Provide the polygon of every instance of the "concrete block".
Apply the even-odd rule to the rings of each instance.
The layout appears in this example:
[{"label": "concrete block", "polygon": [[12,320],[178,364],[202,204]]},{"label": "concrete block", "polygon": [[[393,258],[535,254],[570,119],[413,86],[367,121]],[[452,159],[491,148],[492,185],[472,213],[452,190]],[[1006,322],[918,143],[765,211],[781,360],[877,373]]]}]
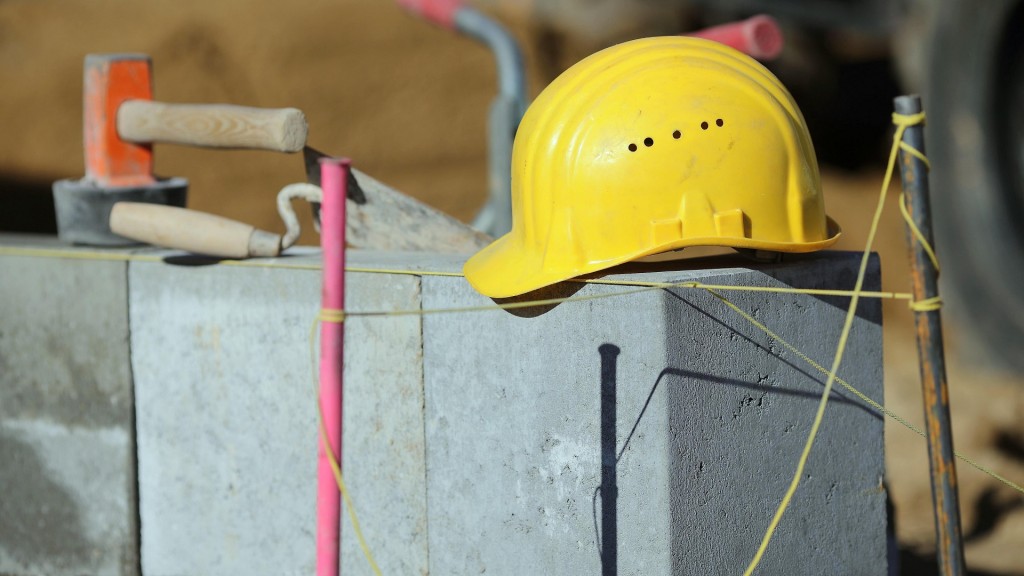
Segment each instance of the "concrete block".
[{"label": "concrete block", "polygon": [[[435,574],[738,574],[745,568],[791,478],[825,379],[703,290],[675,289],[560,305],[542,314],[498,312],[425,316],[423,327],[426,409],[430,571]],[[763,574],[886,574],[885,506],[882,421],[841,390],[835,393],[800,488],[763,561]],[[823,365],[829,365],[845,312],[846,301],[808,296],[728,292],[727,297]],[[814,288],[852,288],[858,255],[832,253],[756,270],[726,268],[633,275],[622,279],[749,285],[787,285]],[[881,314],[878,301],[862,301],[841,375],[878,400],[882,399]],[[459,279],[423,277],[423,309],[471,306],[489,303]],[[623,286],[568,285],[579,297],[622,291]],[[867,286],[877,288],[880,274],[874,261]]]},{"label": "concrete block", "polygon": [[[132,350],[137,392],[143,571],[150,576],[189,574],[228,575],[295,575],[312,573],[315,562],[316,407],[309,334],[319,308],[320,276],[319,271],[218,266],[185,267],[156,263],[131,264]],[[419,574],[427,571],[426,509],[420,319],[412,316],[384,324],[361,318],[348,321],[343,468],[366,534],[386,574]],[[347,293],[352,307],[417,308],[420,300],[417,277],[350,274]],[[342,517],[343,573],[356,575],[367,569],[346,517]],[[291,257],[289,265],[305,260]]]},{"label": "concrete block", "polygon": [[[0,575],[138,575],[138,552],[132,392],[128,344],[128,317],[125,262],[72,260],[0,255]],[[68,249],[46,239],[4,236],[0,243]]]}]

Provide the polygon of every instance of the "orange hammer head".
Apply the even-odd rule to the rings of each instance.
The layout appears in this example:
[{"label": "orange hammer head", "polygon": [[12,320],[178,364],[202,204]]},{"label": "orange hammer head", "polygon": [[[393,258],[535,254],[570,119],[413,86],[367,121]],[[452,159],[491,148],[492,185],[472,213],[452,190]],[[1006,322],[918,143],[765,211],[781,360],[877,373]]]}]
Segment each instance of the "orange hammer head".
[{"label": "orange hammer head", "polygon": [[117,130],[117,110],[124,101],[136,99],[152,100],[151,60],[148,56],[140,54],[95,54],[86,56],[84,75],[84,136],[86,179],[102,187],[137,186],[151,184],[155,181],[152,172],[153,157],[151,145],[127,142],[121,139]]}]

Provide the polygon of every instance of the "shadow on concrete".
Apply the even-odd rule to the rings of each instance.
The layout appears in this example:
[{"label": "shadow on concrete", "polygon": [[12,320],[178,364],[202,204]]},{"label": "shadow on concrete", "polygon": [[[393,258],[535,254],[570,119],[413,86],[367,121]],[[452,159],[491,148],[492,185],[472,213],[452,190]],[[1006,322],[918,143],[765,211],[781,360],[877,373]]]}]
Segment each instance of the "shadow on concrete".
[{"label": "shadow on concrete", "polygon": [[0,552],[30,570],[44,570],[63,569],[76,573],[88,573],[93,563],[93,544],[86,539],[76,503],[63,486],[53,480],[46,464],[29,444],[7,433],[0,426],[0,484],[3,488],[0,498]]},{"label": "shadow on concrete", "polygon": [[186,253],[167,256],[162,259],[165,264],[186,267],[197,267],[214,266],[222,263],[225,259],[221,258],[201,255],[191,254]]},{"label": "shadow on concrete", "polygon": [[[727,385],[760,392],[770,392],[774,394],[803,398],[810,400],[818,400],[821,395],[811,392],[783,389],[768,385],[761,385],[741,380],[716,376],[699,372],[668,367],[662,370],[651,389],[640,412],[616,457],[616,463],[626,451],[646,412],[655,393],[666,378],[671,377],[685,378],[704,382],[710,384]],[[830,399],[830,402],[861,407],[858,403],[849,399],[839,397]],[[869,411],[872,416],[876,415]]]},{"label": "shadow on concrete", "polygon": [[[592,497],[592,511],[595,535],[602,566],[602,576],[618,576],[617,551],[618,529],[617,500],[618,495],[617,468],[646,414],[655,394],[667,378],[674,377],[707,384],[732,386],[760,392],[803,398],[814,403],[820,395],[811,391],[784,389],[766,384],[761,384],[679,368],[667,367],[661,371],[652,386],[621,447],[617,447],[617,360],[622,349],[612,344],[604,343],[598,349],[601,360],[600,395],[601,399],[600,436],[602,472],[600,485],[596,488]],[[841,396],[833,398],[832,402],[851,405],[863,409],[873,417],[880,417],[856,401]],[[823,384],[823,382],[784,360],[780,360],[809,378]],[[602,511],[598,514],[597,503],[600,498]]]},{"label": "shadow on concrete", "polygon": [[[691,308],[711,321],[729,330],[739,338],[752,345],[764,353],[774,357],[776,361],[787,366],[796,372],[824,387],[827,379],[825,374],[810,372],[805,364],[798,365],[781,356],[780,351],[767,348],[758,342],[745,335],[742,330],[728,324],[680,295],[670,292],[671,296]],[[854,397],[837,383],[831,393],[830,402],[855,406],[878,420],[883,420],[884,416],[858,398]],[[725,379],[724,383],[759,389],[768,389],[775,393],[786,395],[806,396],[818,399],[821,395],[782,389],[772,386],[764,386],[742,381]],[[713,381],[717,378],[709,375],[695,374]],[[740,317],[740,322],[747,322]]]},{"label": "shadow on concrete", "polygon": [[[603,279],[610,275],[738,269],[758,271],[784,284],[803,289],[829,289],[852,290],[856,281],[856,268],[861,258],[860,254],[849,252],[821,251],[813,253],[781,254],[780,262],[766,263],[758,262],[736,253],[673,259],[655,262],[629,262],[594,274],[586,275],[585,278]],[[800,273],[807,264],[822,260],[831,260],[842,258],[855,265],[841,271],[837,277],[822,276],[809,279],[803,275],[799,278],[792,278],[793,272]],[[860,298],[856,316],[881,326],[882,314],[879,298]],[[863,291],[877,291],[881,289],[880,261],[877,254],[873,254],[868,264],[868,274],[863,287]],[[807,295],[845,311],[849,305],[850,297],[844,296]],[[764,298],[797,298],[802,296],[793,294],[763,293]],[[744,292],[731,290],[720,292],[731,300]],[[728,276],[724,276],[721,283],[729,284]],[[692,288],[678,288],[677,291],[692,291]]]},{"label": "shadow on concrete", "polygon": [[601,529],[598,540],[602,567],[602,576],[618,576],[617,550],[618,539],[617,520],[617,501],[618,497],[617,474],[618,457],[616,451],[617,427],[617,391],[617,359],[622,349],[612,344],[604,343],[598,349],[601,359],[601,430],[600,435],[602,462],[601,485],[597,488],[602,500]]},{"label": "shadow on concrete", "polygon": [[[497,305],[503,305],[562,299],[571,297],[581,290],[586,284],[579,282],[562,282],[517,296],[508,298],[496,298],[492,299]],[[549,312],[562,303],[551,303],[525,307],[505,309],[508,313],[518,317],[527,318],[533,318]]]},{"label": "shadow on concrete", "polygon": [[52,180],[42,180],[7,174],[0,174],[0,231],[6,232],[56,234],[57,230],[52,191]]},{"label": "shadow on concrete", "polygon": [[[162,260],[166,264],[185,267],[200,267],[220,265],[224,263],[239,262],[246,261],[237,259],[203,255],[183,252],[183,253],[165,256]],[[273,257],[277,260],[285,260],[299,255],[286,253]]]}]

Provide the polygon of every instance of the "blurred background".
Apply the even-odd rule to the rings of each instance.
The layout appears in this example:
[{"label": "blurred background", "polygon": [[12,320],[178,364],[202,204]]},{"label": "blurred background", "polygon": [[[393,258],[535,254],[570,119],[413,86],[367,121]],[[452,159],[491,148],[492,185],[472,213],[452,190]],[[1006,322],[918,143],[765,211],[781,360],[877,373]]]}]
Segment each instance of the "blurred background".
[{"label": "blurred background", "polygon": [[[1024,249],[1024,15],[1017,1],[878,0],[478,0],[470,4],[507,26],[523,51],[530,98],[568,66],[596,50],[634,37],[683,33],[765,12],[782,24],[787,43],[780,57],[768,65],[792,91],[806,116],[823,171],[827,209],[845,229],[840,248],[862,251],[891,139],[892,97],[918,91],[925,97],[938,251],[944,266],[945,324],[956,448],[1020,483],[1024,470]],[[310,145],[330,154],[350,156],[360,170],[463,221],[471,221],[485,202],[488,186],[488,112],[498,87],[494,57],[484,44],[417,18],[390,1],[374,0],[216,0],[137,1],[119,0],[5,0],[0,3],[0,129],[0,232],[55,233],[51,182],[82,176],[82,64],[87,52],[144,52],[154,59],[154,99],[169,102],[224,103],[303,109],[310,124]],[[156,173],[190,179],[188,206],[282,232],[274,198],[282,185],[305,180],[302,156],[263,152],[215,151],[157,145]],[[1024,496],[958,462],[968,562],[973,574],[1024,575]],[[904,574],[934,573],[933,530],[926,446],[921,438],[891,422],[887,426],[887,463]],[[922,420],[913,324],[905,303],[885,303],[886,405],[918,425]],[[893,193],[875,249],[882,254],[884,289],[910,290],[903,226]],[[307,218],[301,243],[318,243]]]}]

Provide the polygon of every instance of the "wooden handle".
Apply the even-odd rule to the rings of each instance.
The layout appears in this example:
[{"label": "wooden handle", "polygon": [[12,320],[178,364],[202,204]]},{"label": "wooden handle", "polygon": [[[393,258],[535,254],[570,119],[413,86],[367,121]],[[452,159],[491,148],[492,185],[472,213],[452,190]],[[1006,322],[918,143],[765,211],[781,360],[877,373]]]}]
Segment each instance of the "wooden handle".
[{"label": "wooden handle", "polygon": [[119,108],[117,114],[117,131],[122,140],[139,143],[158,142],[217,148],[260,149],[287,152],[300,151],[306,143],[308,128],[304,114],[296,108],[266,109],[231,105],[183,104],[168,104],[145,100],[127,100]]},{"label": "wooden handle", "polygon": [[119,202],[112,208],[110,219],[110,229],[116,234],[138,241],[158,246],[224,258],[246,258],[254,256],[277,256],[280,251],[280,236],[259,230],[250,225],[207,213],[170,206],[143,203]]}]

